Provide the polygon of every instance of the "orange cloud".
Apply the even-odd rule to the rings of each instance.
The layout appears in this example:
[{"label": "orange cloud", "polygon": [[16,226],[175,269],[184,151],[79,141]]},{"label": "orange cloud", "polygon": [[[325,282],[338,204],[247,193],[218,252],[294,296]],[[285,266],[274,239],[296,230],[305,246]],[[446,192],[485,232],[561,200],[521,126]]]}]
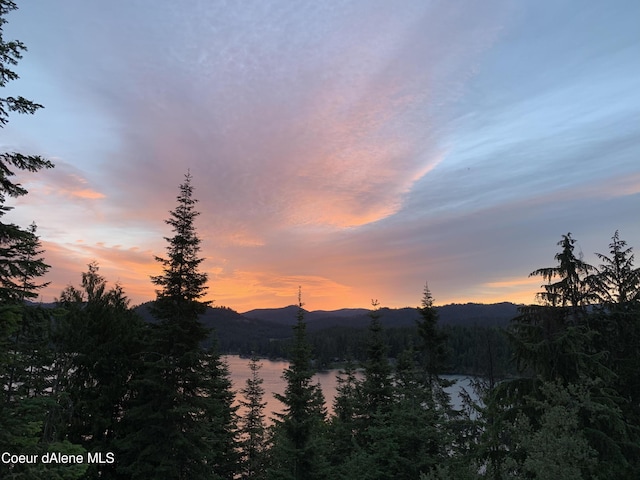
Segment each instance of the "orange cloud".
[{"label": "orange cloud", "polygon": [[510,301],[514,303],[521,303],[526,304],[535,303],[536,299],[536,294],[541,290],[542,280],[537,277],[512,277],[506,279],[488,282],[481,284],[476,291],[470,296],[476,301],[487,303]]},{"label": "orange cloud", "polygon": [[60,191],[60,193],[65,194],[69,196],[86,199],[98,199],[105,198],[105,195],[99,192],[89,189],[83,189],[79,190],[72,190]]},{"label": "orange cloud", "polygon": [[298,287],[302,288],[303,301],[307,307],[312,309],[327,308],[341,308],[349,304],[350,287],[325,277],[312,275],[284,275],[274,272],[235,271],[228,274],[219,274],[211,275],[209,285],[209,296],[215,299],[215,304],[228,306],[239,311],[245,311],[257,308],[270,308],[283,306],[296,303]]},{"label": "orange cloud", "polygon": [[87,270],[87,264],[94,261],[98,263],[101,273],[112,286],[116,282],[122,284],[126,294],[135,303],[151,300],[154,296],[154,288],[149,279],[150,275],[157,275],[160,271],[160,266],[154,260],[153,253],[148,250],[141,250],[136,247],[123,249],[118,246],[108,246],[101,242],[91,245],[81,242],[60,244],[55,242],[43,241],[45,262],[52,267],[43,280],[51,282],[41,293],[44,301],[51,301],[59,296],[62,290],[68,285],[76,285],[80,283],[81,273]]}]

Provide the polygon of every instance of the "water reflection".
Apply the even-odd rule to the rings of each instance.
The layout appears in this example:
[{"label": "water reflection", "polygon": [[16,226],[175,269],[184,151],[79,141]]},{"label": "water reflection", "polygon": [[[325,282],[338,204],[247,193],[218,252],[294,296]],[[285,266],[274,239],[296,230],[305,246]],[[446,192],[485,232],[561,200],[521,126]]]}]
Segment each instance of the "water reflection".
[{"label": "water reflection", "polygon": [[[273,361],[264,359],[260,361],[262,367],[259,371],[260,376],[263,380],[263,387],[265,391],[264,400],[267,404],[264,412],[269,420],[275,412],[282,412],[283,404],[274,398],[274,393],[284,394],[285,383],[282,377],[283,372],[290,364],[286,361]],[[246,381],[250,376],[249,359],[233,355],[223,357],[228,364],[234,391],[239,395],[239,390],[245,387]],[[322,389],[329,414],[331,414],[336,391],[338,370],[331,370],[314,375],[314,381],[319,382]],[[447,375],[443,378],[457,380],[455,384],[447,389],[451,396],[453,407],[459,409],[462,405],[460,394],[462,387],[470,392],[470,380],[467,376],[455,375]]]}]

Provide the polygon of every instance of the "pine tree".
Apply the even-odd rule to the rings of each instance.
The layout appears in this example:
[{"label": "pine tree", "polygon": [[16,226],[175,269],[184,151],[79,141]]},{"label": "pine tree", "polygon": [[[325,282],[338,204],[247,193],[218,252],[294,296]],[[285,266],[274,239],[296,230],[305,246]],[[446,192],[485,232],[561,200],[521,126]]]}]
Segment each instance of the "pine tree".
[{"label": "pine tree", "polygon": [[[588,277],[595,271],[594,267],[584,262],[580,256],[576,257],[574,252],[576,240],[571,237],[571,233],[564,235],[557,245],[561,247],[561,251],[556,254],[554,258],[558,262],[557,266],[538,269],[532,272],[529,276],[540,276],[549,283],[543,285],[544,291],[537,295],[546,305],[556,307],[571,307],[574,315],[579,311],[584,312],[583,307],[593,302],[596,297],[589,287]],[[552,282],[556,277],[558,281]]]},{"label": "pine tree", "polygon": [[384,336],[384,330],[380,321],[379,303],[375,299],[372,303],[373,308],[369,314],[371,320],[369,328],[369,336],[367,346],[367,359],[364,365],[364,378],[360,385],[361,403],[361,416],[368,418],[388,410],[392,402],[393,391],[392,380],[392,371],[388,357],[388,348]]},{"label": "pine tree", "polygon": [[259,371],[262,365],[257,356],[252,356],[249,365],[251,375],[247,380],[244,388],[239,391],[244,397],[238,400],[241,406],[245,411],[239,422],[240,444],[242,451],[242,478],[258,480],[264,477],[266,466],[266,435],[265,416],[264,411],[267,403],[263,401],[264,394],[263,379],[259,376]]},{"label": "pine tree", "polygon": [[[5,16],[12,11],[18,8],[15,2],[11,0],[0,0],[0,87],[5,87],[8,82],[15,80],[19,78],[18,74],[11,70],[12,66],[15,66],[22,57],[22,52],[26,51],[26,46],[21,42],[17,40],[5,41],[3,37],[3,28],[7,21]],[[38,109],[43,108],[42,105],[37,104],[20,96],[16,97],[9,96],[9,97],[0,98],[0,127],[4,126],[8,121],[8,117],[10,112],[33,114]]]},{"label": "pine tree", "polygon": [[430,294],[426,288],[422,314],[426,321],[421,325],[424,341],[429,349],[419,356],[411,347],[400,354],[394,373],[387,357],[387,348],[377,308],[377,302],[373,302],[374,309],[370,314],[368,353],[363,374],[363,380],[355,383],[355,389],[349,386],[355,379],[348,377],[335,403],[341,407],[332,421],[332,435],[338,435],[346,456],[341,463],[338,449],[332,457],[336,472],[343,478],[363,480],[370,479],[419,478],[421,473],[427,473],[449,462],[449,457],[453,453],[452,442],[453,437],[449,428],[449,402],[437,375],[439,364],[435,354],[444,350],[439,342],[444,342],[444,338],[437,335],[436,326],[437,319]]},{"label": "pine tree", "polygon": [[[65,312],[59,317],[60,339],[66,352],[71,353],[71,364],[64,392],[73,408],[68,417],[69,421],[66,437],[84,447],[88,452],[103,453],[114,450],[114,439],[120,435],[121,425],[125,402],[130,392],[129,379],[141,369],[140,356],[143,322],[128,306],[129,302],[120,284],[108,289],[106,279],[100,274],[97,263],[91,263],[82,275],[81,288],[67,286],[56,303]],[[91,464],[87,473],[93,477],[108,478],[114,476],[115,464]]]},{"label": "pine tree", "polygon": [[[27,190],[13,179],[17,171],[34,172],[53,167],[53,163],[38,156],[4,151],[0,156],[0,374],[4,389],[0,406],[0,451],[13,451],[38,455],[50,449],[63,453],[82,453],[82,448],[58,437],[51,421],[63,399],[55,385],[59,378],[54,367],[56,360],[52,350],[52,313],[40,307],[29,306],[23,301],[37,298],[39,289],[47,285],[35,281],[47,272],[49,266],[45,264],[34,224],[26,229],[13,223],[4,223],[4,216],[14,208],[6,205],[7,198],[16,198],[27,194]],[[0,0],[0,89],[19,77],[12,69],[17,64],[26,48],[19,40],[5,41],[3,29],[7,22],[6,15],[17,8],[16,3],[10,0]],[[64,465],[50,466],[44,473],[40,465],[10,465],[2,463],[0,467],[0,476],[11,478],[78,478],[86,469],[86,465]],[[0,97],[0,128],[7,124],[11,113],[32,114],[43,106],[21,97]]]},{"label": "pine tree", "polygon": [[[486,431],[491,434],[490,445],[486,450],[490,468],[496,472],[521,468],[523,477],[540,467],[545,450],[551,444],[540,447],[546,437],[555,436],[554,440],[572,450],[565,453],[567,470],[563,471],[560,465],[553,466],[554,462],[561,461],[562,457],[549,456],[548,474],[585,475],[577,466],[586,459],[578,452],[585,440],[597,457],[592,478],[628,478],[634,467],[631,461],[638,458],[638,446],[633,444],[632,427],[620,409],[628,392],[616,391],[616,376],[607,357],[609,353],[601,348],[601,333],[597,331],[603,323],[595,306],[596,316],[585,307],[593,302],[599,289],[594,268],[573,255],[574,241],[568,234],[559,243],[563,250],[555,256],[559,266],[534,271],[531,275],[541,275],[550,282],[540,296],[547,304],[520,307],[520,315],[512,321],[508,333],[523,377],[503,382],[494,389],[488,401],[488,410],[493,414]],[[567,392],[580,392],[567,404],[563,403]],[[516,433],[505,435],[516,424],[515,430],[528,432],[523,438]],[[544,405],[543,410],[554,414],[541,416],[540,405]],[[518,418],[525,422],[518,428]],[[622,246],[618,243],[611,248],[618,249]]]},{"label": "pine tree", "polygon": [[200,240],[196,233],[194,221],[198,214],[193,196],[192,177],[188,172],[177,196],[177,206],[167,221],[174,233],[173,237],[167,237],[167,258],[155,257],[163,267],[163,273],[151,279],[159,287],[152,311],[158,323],[151,324],[144,357],[145,365],[142,373],[134,382],[134,391],[125,422],[128,426],[127,436],[120,441],[123,462],[119,471],[133,478],[168,478],[172,479],[233,478],[236,472],[235,411],[228,370],[215,348],[204,350],[203,344],[211,334],[198,319],[210,302],[201,300],[206,292],[207,275],[199,270],[203,259],[199,256]]},{"label": "pine tree", "polygon": [[[353,388],[343,390],[338,399],[343,406],[354,407],[352,412],[345,410],[350,416],[343,421],[338,417],[332,420],[332,434],[339,434],[343,443],[351,440],[351,445],[345,452],[345,457],[342,462],[336,462],[337,451],[332,456],[335,472],[343,478],[362,479],[377,479],[390,478],[395,473],[387,461],[393,456],[395,441],[389,429],[390,425],[389,421],[394,401],[394,390],[392,372],[388,357],[388,347],[385,340],[384,332],[380,319],[379,302],[372,300],[372,310],[368,313],[371,320],[368,331],[367,352],[362,381],[353,382]],[[349,440],[349,432],[343,432],[349,428],[351,435]]]},{"label": "pine tree", "polygon": [[599,303],[611,309],[615,306],[627,306],[631,304],[640,302],[640,268],[634,268],[634,262],[633,247],[627,247],[626,241],[620,239],[618,230],[616,230],[609,245],[610,249],[610,256],[599,253],[595,254],[602,262],[597,273],[591,279],[598,297]]},{"label": "pine tree", "polygon": [[[29,288],[23,288],[28,281],[43,275],[49,268],[39,256],[42,252],[38,250],[39,242],[35,232],[35,225],[28,229],[24,229],[15,224],[2,222],[2,217],[13,208],[5,205],[7,197],[16,198],[27,194],[27,190],[20,184],[12,180],[16,170],[35,172],[43,168],[53,168],[53,163],[38,156],[30,156],[15,152],[5,152],[0,154],[0,302],[20,302],[25,299],[37,297],[36,284]],[[7,21],[5,17],[9,12],[17,9],[15,2],[8,0],[0,0],[0,88],[5,87],[8,82],[20,78],[11,68],[17,64],[26,48],[24,44],[18,40],[6,41],[3,36],[3,28]],[[8,123],[10,112],[32,114],[42,106],[22,97],[9,97],[0,98],[0,128]]]},{"label": "pine tree", "polygon": [[[594,338],[595,349],[606,353],[605,362],[615,375],[613,383],[616,390],[624,400],[621,405],[627,423],[632,426],[632,438],[640,450],[640,378],[638,374],[640,370],[640,269],[634,266],[633,247],[628,247],[625,241],[620,239],[616,230],[609,245],[610,255],[595,253],[602,262],[592,279],[594,287],[599,296],[599,305],[594,309],[592,325],[598,334]],[[636,469],[640,469],[640,451],[634,455]]]},{"label": "pine tree", "polygon": [[438,313],[433,304],[433,298],[427,283],[425,284],[421,306],[417,309],[421,318],[416,321],[420,343],[418,347],[421,354],[421,361],[422,365],[431,380],[436,378],[438,374],[442,373],[445,363],[447,353],[446,348],[446,336],[438,327]]},{"label": "pine tree", "polygon": [[268,479],[282,479],[311,480],[325,478],[326,461],[324,457],[324,424],[326,413],[322,391],[319,384],[313,384],[314,370],[312,366],[311,349],[306,337],[306,326],[301,294],[299,290],[297,321],[293,328],[294,340],[290,356],[290,364],[283,374],[286,385],[284,394],[275,394],[276,398],[285,406],[284,411],[276,414],[273,439],[274,445],[271,452],[272,465],[268,472]]},{"label": "pine tree", "polygon": [[[566,381],[573,381],[587,372],[595,373],[594,369],[602,365],[600,356],[593,351],[592,342],[595,332],[590,328],[587,308],[596,298],[591,277],[596,269],[574,254],[575,242],[570,233],[562,236],[560,243],[561,251],[554,256],[559,265],[535,270],[529,276],[541,276],[549,282],[543,286],[544,291],[537,295],[545,304],[520,307],[520,315],[512,321],[508,333],[515,350],[517,360],[521,369],[531,368],[545,380],[554,380],[560,378]],[[603,370],[598,370],[598,375],[607,375]]]}]

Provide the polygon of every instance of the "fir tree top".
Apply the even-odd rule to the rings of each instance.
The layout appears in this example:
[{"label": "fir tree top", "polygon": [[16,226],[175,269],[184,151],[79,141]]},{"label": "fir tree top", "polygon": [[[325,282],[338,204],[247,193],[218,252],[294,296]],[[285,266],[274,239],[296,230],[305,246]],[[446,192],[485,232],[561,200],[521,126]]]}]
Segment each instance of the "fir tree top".
[{"label": "fir tree top", "polygon": [[155,291],[159,299],[169,297],[175,300],[194,301],[204,296],[208,287],[205,285],[208,278],[207,274],[199,271],[199,267],[203,260],[199,255],[201,241],[195,232],[194,219],[200,214],[195,209],[196,200],[193,196],[192,175],[188,172],[185,176],[185,181],[180,186],[180,193],[177,197],[177,206],[170,214],[170,218],[164,222],[171,226],[174,233],[174,237],[165,237],[168,243],[167,250],[167,258],[156,256],[155,259],[163,265],[163,274],[151,277],[153,283],[162,288]]}]

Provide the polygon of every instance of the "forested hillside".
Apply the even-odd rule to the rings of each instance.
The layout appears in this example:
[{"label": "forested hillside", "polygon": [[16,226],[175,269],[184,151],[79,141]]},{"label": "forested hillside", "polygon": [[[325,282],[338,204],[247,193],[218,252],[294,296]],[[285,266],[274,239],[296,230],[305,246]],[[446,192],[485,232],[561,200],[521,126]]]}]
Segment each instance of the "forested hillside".
[{"label": "forested hillside", "polygon": [[[490,361],[500,375],[516,373],[515,365],[510,361],[511,353],[504,329],[517,314],[517,306],[507,302],[493,305],[470,304],[435,307],[439,317],[439,323],[446,334],[449,360],[441,373],[483,374],[489,367]],[[240,314],[226,307],[210,307],[198,318],[213,334],[204,344],[209,346],[215,337],[219,351],[223,354],[255,355],[267,358],[288,358],[292,340],[292,314],[299,307],[292,306],[279,309],[256,310]],[[340,311],[304,312],[310,342],[316,367],[322,369],[343,364],[347,359],[362,363],[366,357],[366,343],[369,318],[361,309],[345,309]],[[417,343],[418,339],[417,323],[419,319],[419,311],[415,308],[394,309],[380,308],[380,323],[385,328],[390,358],[398,358],[403,351]],[[145,321],[154,322],[151,312],[152,302],[134,308]],[[491,350],[492,359],[488,357]]]}]

